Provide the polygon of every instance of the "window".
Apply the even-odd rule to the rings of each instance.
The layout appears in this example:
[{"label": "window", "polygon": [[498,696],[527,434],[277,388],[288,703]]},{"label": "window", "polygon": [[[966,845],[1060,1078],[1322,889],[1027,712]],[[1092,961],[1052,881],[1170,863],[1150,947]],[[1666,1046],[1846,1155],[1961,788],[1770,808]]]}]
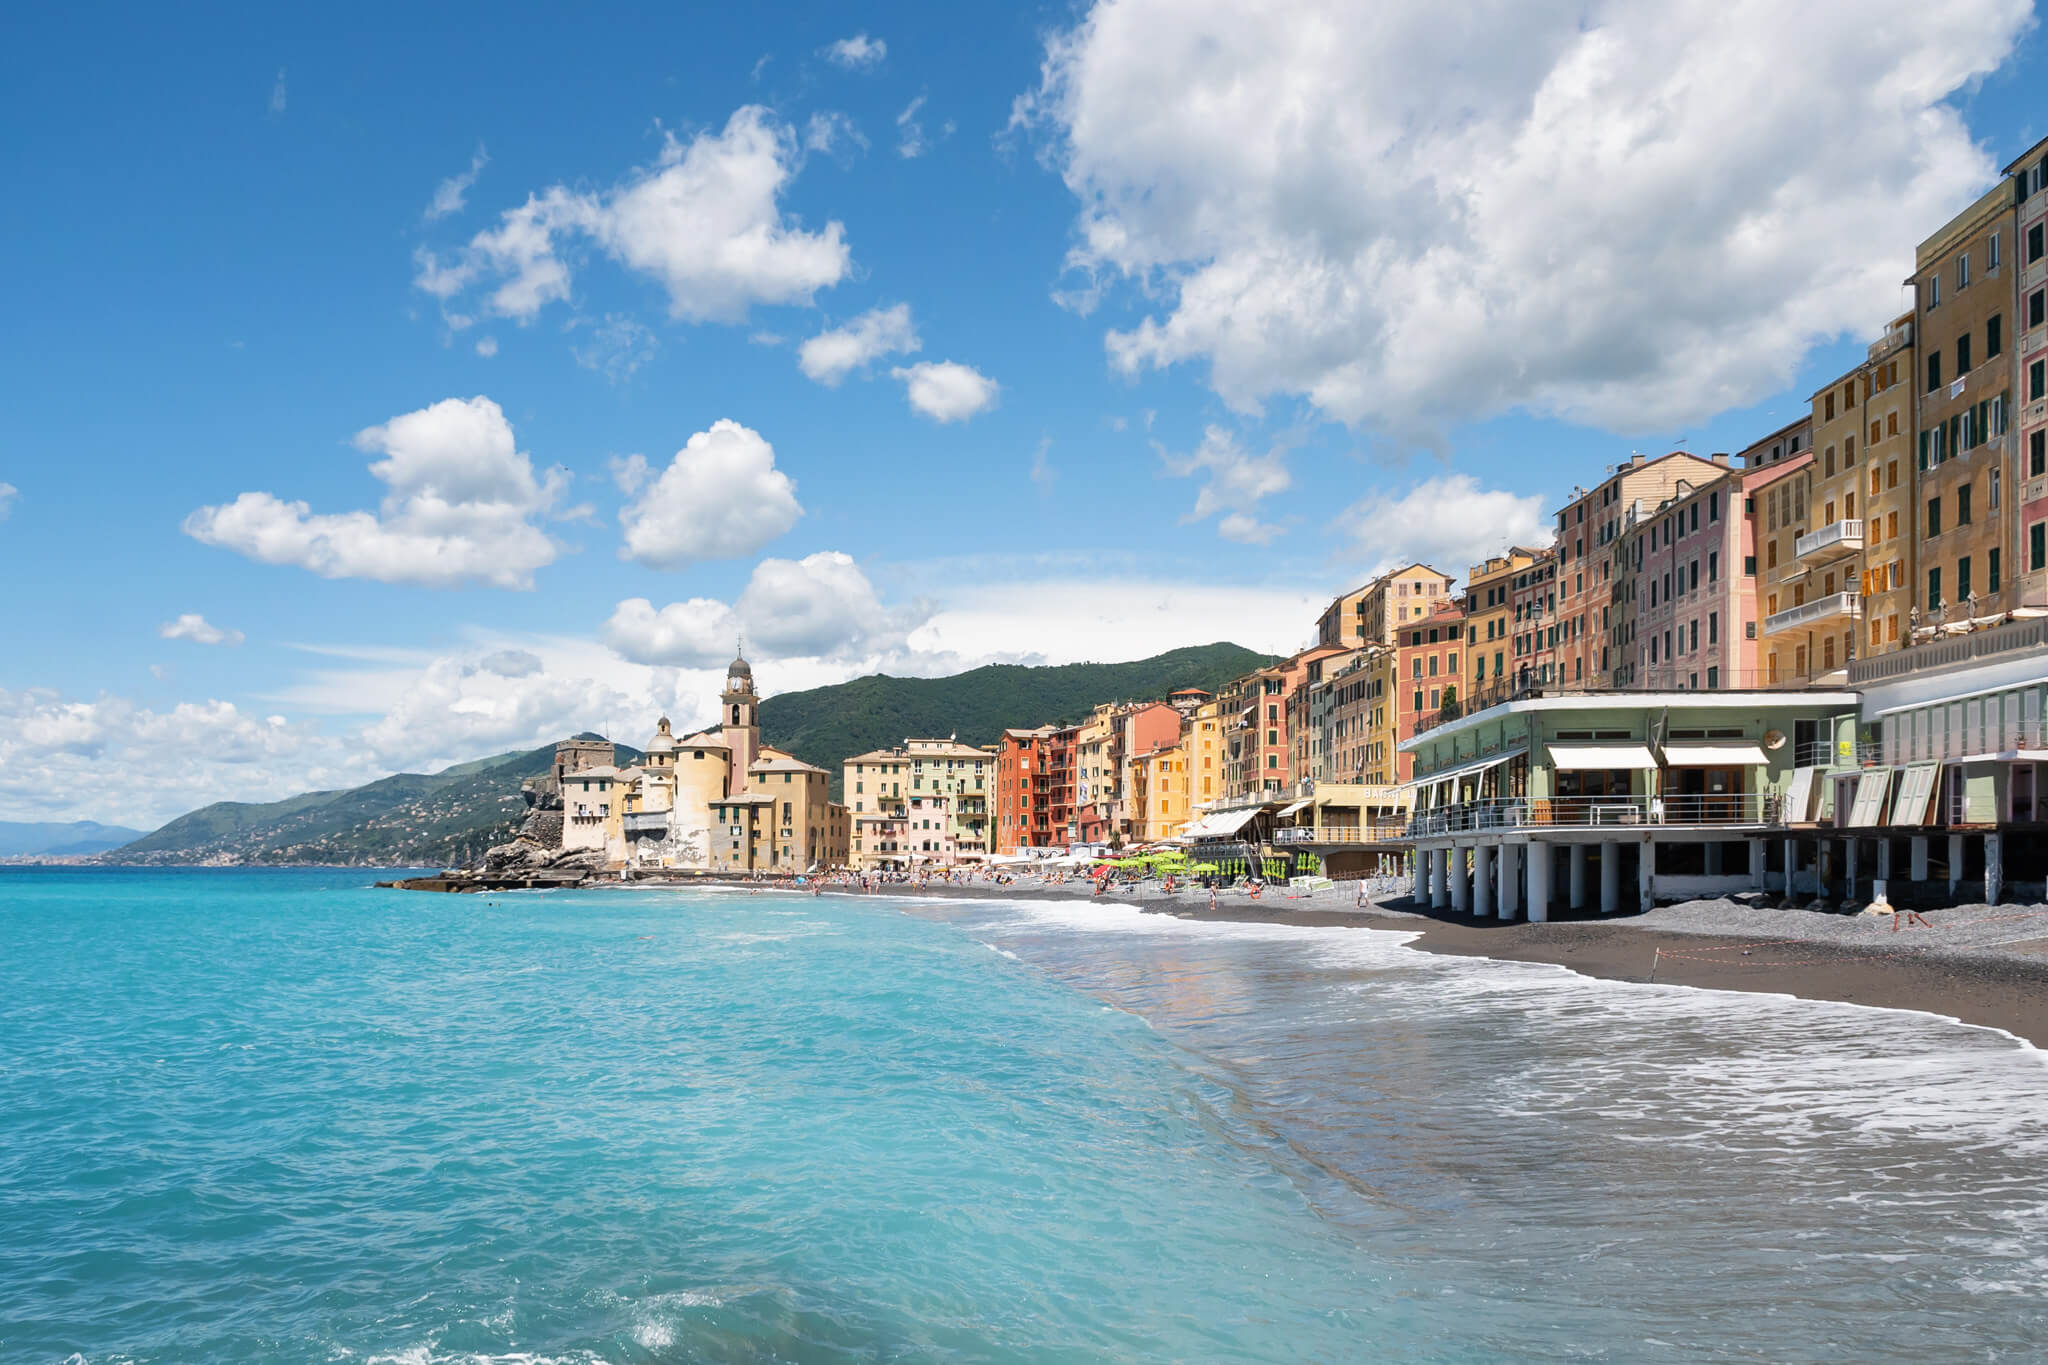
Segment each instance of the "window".
[{"label": "window", "polygon": [[1756,576],[1757,568],[1756,556],[1752,555],[1744,556],[1744,574],[1747,578]]},{"label": "window", "polygon": [[1971,275],[1971,255],[1966,251],[1958,257],[1956,272],[1958,293],[1969,286]]},{"label": "window", "polygon": [[1941,376],[1942,372],[1941,359],[1939,351],[1931,351],[1928,357],[1926,389],[1931,392],[1941,387]]},{"label": "window", "polygon": [[1928,569],[1927,608],[1932,609],[1941,606],[1941,572],[1939,567]]},{"label": "window", "polygon": [[2029,527],[2029,571],[2040,571],[2048,568],[2048,522],[2038,522]]},{"label": "window", "polygon": [[1708,645],[1719,643],[1718,622],[1718,612],[1710,612],[1708,618]]},{"label": "window", "polygon": [[1971,560],[1969,556],[1960,557],[1957,563],[1956,588],[1958,602],[1966,601],[1971,594],[1972,588]]},{"label": "window", "polygon": [[1708,504],[1709,512],[1708,519],[1709,523],[1717,523],[1720,518],[1720,496],[1718,492],[1711,492]]},{"label": "window", "polygon": [[1989,470],[1987,504],[1989,509],[1995,512],[2001,507],[2002,477],[2002,470],[1995,466]]},{"label": "window", "polygon": [[1987,551],[1987,592],[1993,594],[1999,593],[2001,582],[2001,552],[1999,548],[1993,547]]},{"label": "window", "polygon": [[1956,488],[1956,516],[1955,525],[1960,526],[1972,524],[1972,503],[1973,487],[1967,483]]},{"label": "window", "polygon": [[1940,276],[1938,274],[1929,276],[1927,283],[1927,301],[1926,306],[1929,311],[1939,307],[1941,301]]},{"label": "window", "polygon": [[1886,489],[1896,488],[1898,483],[1898,461],[1895,459],[1887,462],[1885,473]]},{"label": "window", "polygon": [[2030,437],[2029,477],[2040,477],[2048,474],[2048,439],[2048,432],[2037,428]]},{"label": "window", "polygon": [[1941,501],[1939,497],[1928,499],[1926,504],[1925,533],[1930,537],[1939,535],[1941,531]]},{"label": "window", "polygon": [[2030,328],[2042,326],[2048,319],[2048,289],[2034,291],[2028,298],[2027,326]]},{"label": "window", "polygon": [[1987,253],[1987,273],[1996,271],[2001,263],[2002,239],[2002,232],[1994,231],[1988,240]]},{"label": "window", "polygon": [[2003,343],[2002,327],[2003,323],[2002,314],[1991,317],[1987,324],[1985,357],[1987,361],[2002,355]]},{"label": "window", "polygon": [[1708,559],[1708,580],[1710,584],[1718,580],[1718,552],[1710,552]]},{"label": "window", "polygon": [[2048,395],[2048,363],[2038,359],[2029,366],[2028,401],[2037,401]]},{"label": "window", "polygon": [[1966,332],[1956,340],[1956,360],[1955,373],[1959,378],[1967,374],[1972,367],[1972,337]]},{"label": "window", "polygon": [[2027,232],[2027,264],[2032,264],[2041,260],[2044,255],[2044,225],[2036,223]]}]

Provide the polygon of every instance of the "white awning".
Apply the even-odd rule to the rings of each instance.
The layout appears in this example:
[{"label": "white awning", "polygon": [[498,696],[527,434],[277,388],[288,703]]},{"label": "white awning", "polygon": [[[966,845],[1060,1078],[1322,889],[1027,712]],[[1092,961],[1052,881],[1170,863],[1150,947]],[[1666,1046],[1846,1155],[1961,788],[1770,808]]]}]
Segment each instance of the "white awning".
[{"label": "white awning", "polygon": [[1313,803],[1313,799],[1309,798],[1296,801],[1280,810],[1276,814],[1276,818],[1283,818],[1290,817]]},{"label": "white awning", "polygon": [[1667,744],[1664,748],[1665,766],[1670,767],[1758,766],[1767,764],[1768,760],[1762,749],[1754,743],[1698,743],[1694,744]]},{"label": "white awning", "polygon": [[1552,744],[1548,750],[1552,767],[1558,770],[1654,770],[1658,764],[1648,748],[1641,745],[1618,744],[1602,745],[1571,744],[1565,745]]},{"label": "white awning", "polygon": [[1463,764],[1456,767],[1415,778],[1417,785],[1424,787],[1432,787],[1446,782],[1480,773],[1526,753],[1526,746],[1518,746],[1512,749]]},{"label": "white awning", "polygon": [[1183,837],[1192,840],[1228,838],[1236,834],[1260,812],[1257,806],[1230,811],[1213,813],[1190,825],[1185,829]]}]

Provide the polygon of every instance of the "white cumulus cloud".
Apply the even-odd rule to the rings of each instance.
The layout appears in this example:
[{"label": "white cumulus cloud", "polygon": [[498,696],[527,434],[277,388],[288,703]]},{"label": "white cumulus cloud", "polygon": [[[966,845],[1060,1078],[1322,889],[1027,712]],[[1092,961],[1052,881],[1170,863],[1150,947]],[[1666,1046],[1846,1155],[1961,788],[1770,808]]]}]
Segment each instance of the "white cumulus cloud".
[{"label": "white cumulus cloud", "polygon": [[621,601],[604,627],[604,638],[623,657],[636,663],[708,668],[728,657],[742,634],[749,652],[768,659],[870,659],[902,654],[910,635],[931,615],[928,603],[887,606],[852,556],[828,550],[796,560],[768,558],[758,564],[735,604],[699,597],[657,608],[645,597]]},{"label": "white cumulus cloud", "polygon": [[923,415],[941,423],[965,421],[995,405],[1001,385],[969,366],[949,361],[928,362],[892,369],[891,376],[905,382],[908,400],[913,408]]},{"label": "white cumulus cloud", "polygon": [[844,326],[824,332],[803,342],[798,349],[798,363],[806,376],[829,387],[837,387],[850,372],[886,355],[918,351],[922,346],[907,303],[872,310],[858,316]]},{"label": "white cumulus cloud", "polygon": [[424,215],[425,221],[432,222],[459,212],[466,206],[468,192],[474,185],[488,161],[487,151],[480,145],[474,154],[467,170],[447,178],[440,182]]},{"label": "white cumulus cloud", "polygon": [[1484,488],[1470,475],[1453,473],[1422,480],[1397,496],[1376,492],[1349,507],[1331,529],[1349,542],[1367,576],[1419,562],[1462,578],[1468,567],[1515,545],[1538,548],[1551,544],[1554,528],[1545,514],[1545,497]]},{"label": "white cumulus cloud", "polygon": [[650,482],[644,460],[637,468],[630,459],[614,465],[616,479],[642,486],[635,500],[620,511],[625,540],[620,555],[657,568],[676,569],[695,562],[736,557],[756,551],[793,527],[804,511],[796,499],[794,482],[775,466],[774,449],[760,434],[728,418],[690,437],[665,470]]},{"label": "white cumulus cloud", "polygon": [[1260,500],[1291,488],[1293,480],[1285,462],[1286,448],[1284,442],[1257,456],[1244,449],[1235,435],[1221,426],[1209,425],[1197,450],[1187,455],[1176,455],[1157,442],[1153,445],[1170,474],[1185,478],[1202,472],[1207,475],[1185,522],[1199,521],[1221,513],[1218,529],[1222,537],[1242,543],[1267,544],[1279,533],[1279,526],[1259,522],[1253,513]]},{"label": "white cumulus cloud", "polygon": [[796,133],[760,106],[743,106],[732,115],[720,133],[702,132],[686,142],[669,134],[654,165],[636,170],[608,190],[586,192],[557,185],[532,196],[447,259],[422,249],[414,285],[449,305],[472,288],[489,288],[481,306],[495,314],[528,322],[550,303],[569,298],[573,273],[562,251],[567,238],[590,240],[626,268],[658,281],[667,291],[672,317],[693,321],[741,322],[754,304],[802,304],[845,277],[852,263],[842,224],[834,221],[811,233],[784,216],[779,201],[803,157]]},{"label": "white cumulus cloud", "polygon": [[862,32],[827,45],[822,54],[831,62],[849,70],[865,70],[877,67],[887,56],[887,45],[885,41]]},{"label": "white cumulus cloud", "polygon": [[531,588],[534,571],[554,561],[559,547],[535,520],[551,512],[566,487],[567,474],[557,468],[537,477],[528,455],[517,450],[511,425],[496,402],[482,397],[447,400],[363,430],[354,440],[359,449],[383,455],[369,469],[388,488],[379,510],[315,514],[304,501],[287,501],[267,492],[245,492],[229,504],[202,507],[185,519],[183,530],[196,539],[267,563],[296,565],[330,578],[358,578],[439,588],[474,583],[505,588]]},{"label": "white cumulus cloud", "polygon": [[[1853,6],[1538,0],[1451,8],[1409,0],[1099,0],[1049,43],[1039,85],[1018,101],[1013,122],[1044,133],[1047,155],[1081,205],[1070,266],[1087,283],[1128,279],[1164,305],[1105,339],[1114,365],[1127,372],[1196,362],[1225,401],[1249,412],[1274,395],[1304,395],[1324,416],[1427,444],[1453,423],[1519,409],[1624,431],[1663,430],[1752,400],[1791,382],[1809,349],[1838,335],[1869,336],[1896,310],[1917,241],[1970,201],[1996,172],[1949,99],[2006,60],[2033,17],[2029,0],[1874,0]],[[1759,53],[1803,53],[1798,80]]]},{"label": "white cumulus cloud", "polygon": [[12,483],[0,482],[0,520],[6,520],[11,513],[13,506],[19,495],[19,491]]},{"label": "white cumulus cloud", "polygon": [[159,626],[159,638],[171,640],[184,640],[204,645],[222,645],[237,646],[244,643],[245,637],[242,631],[220,627],[208,622],[201,613],[187,613]]}]

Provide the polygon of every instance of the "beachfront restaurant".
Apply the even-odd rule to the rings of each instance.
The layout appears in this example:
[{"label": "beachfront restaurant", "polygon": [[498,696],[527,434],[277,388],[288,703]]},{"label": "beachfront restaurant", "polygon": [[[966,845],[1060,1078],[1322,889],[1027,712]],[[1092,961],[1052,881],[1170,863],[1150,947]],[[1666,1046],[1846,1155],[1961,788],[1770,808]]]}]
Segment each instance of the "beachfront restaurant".
[{"label": "beachfront restaurant", "polygon": [[1301,795],[1276,810],[1270,840],[1276,853],[1307,853],[1317,858],[1322,874],[1338,878],[1397,874],[1407,866],[1411,788],[1400,786],[1315,781],[1304,785]]},{"label": "beachfront restaurant", "polygon": [[1611,913],[1664,899],[1764,890],[1771,852],[1764,836],[1779,826],[1800,759],[1799,737],[1829,735],[1854,720],[1858,697],[1842,691],[1680,691],[1537,696],[1505,703],[1438,724],[1400,744],[1412,756],[1417,893],[1433,905],[1490,917],[1547,919],[1553,907]]}]

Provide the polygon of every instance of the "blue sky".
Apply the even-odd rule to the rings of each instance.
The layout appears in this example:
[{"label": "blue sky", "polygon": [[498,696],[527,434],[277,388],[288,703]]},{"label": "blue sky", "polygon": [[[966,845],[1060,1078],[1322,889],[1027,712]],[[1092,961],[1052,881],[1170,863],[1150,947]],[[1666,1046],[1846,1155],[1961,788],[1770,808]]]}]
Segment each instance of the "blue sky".
[{"label": "blue sky", "polygon": [[[1735,8],[1519,5],[1446,24],[1424,7],[1131,1],[1078,6],[680,6],[658,17],[586,18],[535,8],[186,15],[55,9],[15,20],[4,108],[10,212],[0,467],[0,569],[14,586],[0,631],[0,819],[64,814],[151,823],[212,798],[256,799],[464,758],[605,724],[630,739],[665,709],[687,722],[740,630],[771,689],[872,672],[943,672],[992,658],[1118,658],[1220,637],[1280,650],[1307,636],[1315,601],[1410,555],[1458,572],[1630,451],[1733,449],[1792,416],[1900,304],[1912,246],[2042,134],[2040,27],[2016,0],[1969,0],[1935,14],[1880,2],[1787,17]],[[842,373],[805,363],[802,343],[842,329]],[[432,569],[419,537],[460,541]]]}]

